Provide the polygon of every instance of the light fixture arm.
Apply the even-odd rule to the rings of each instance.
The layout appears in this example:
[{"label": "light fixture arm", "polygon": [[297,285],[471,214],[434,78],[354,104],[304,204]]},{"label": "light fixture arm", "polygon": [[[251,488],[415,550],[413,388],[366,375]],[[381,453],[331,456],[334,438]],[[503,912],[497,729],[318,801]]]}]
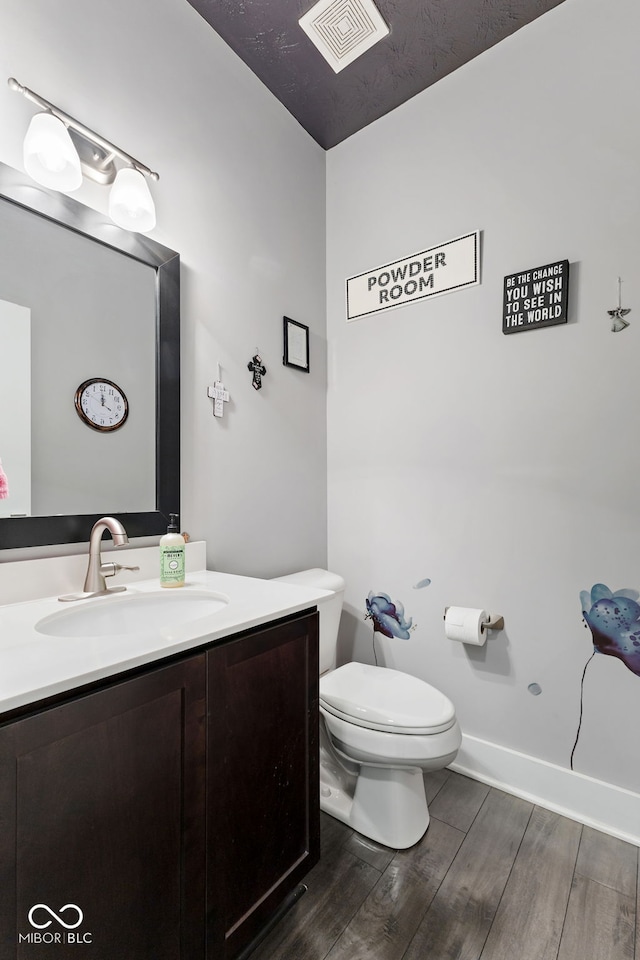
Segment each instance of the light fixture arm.
[{"label": "light fixture arm", "polygon": [[11,76],[8,80],[8,85],[13,91],[21,94],[59,119],[68,127],[78,132],[82,137],[98,146],[109,155],[103,162],[105,164],[111,160],[114,155],[118,157],[142,174],[156,181],[159,180],[159,174],[140,162],[75,119],[42,97],[20,83]]}]

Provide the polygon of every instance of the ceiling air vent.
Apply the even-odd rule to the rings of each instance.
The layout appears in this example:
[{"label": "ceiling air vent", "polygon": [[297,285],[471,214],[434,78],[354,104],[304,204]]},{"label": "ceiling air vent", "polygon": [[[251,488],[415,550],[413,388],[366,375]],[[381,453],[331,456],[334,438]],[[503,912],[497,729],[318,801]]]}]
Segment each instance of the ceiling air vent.
[{"label": "ceiling air vent", "polygon": [[372,0],[321,0],[299,20],[299,24],[336,73],[340,71],[389,33],[389,29]]}]

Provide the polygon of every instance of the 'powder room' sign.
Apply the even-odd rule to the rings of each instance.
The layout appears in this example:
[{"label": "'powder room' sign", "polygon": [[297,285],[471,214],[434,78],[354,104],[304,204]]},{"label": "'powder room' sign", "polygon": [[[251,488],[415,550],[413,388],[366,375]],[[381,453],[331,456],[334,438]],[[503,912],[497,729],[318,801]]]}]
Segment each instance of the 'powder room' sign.
[{"label": "'powder room' sign", "polygon": [[347,322],[412,302],[479,284],[479,230],[351,278],[346,280]]},{"label": "'powder room' sign", "polygon": [[515,273],[504,278],[503,316],[503,333],[507,334],[535,328],[567,322],[569,267],[569,260],[564,260],[539,267]]}]

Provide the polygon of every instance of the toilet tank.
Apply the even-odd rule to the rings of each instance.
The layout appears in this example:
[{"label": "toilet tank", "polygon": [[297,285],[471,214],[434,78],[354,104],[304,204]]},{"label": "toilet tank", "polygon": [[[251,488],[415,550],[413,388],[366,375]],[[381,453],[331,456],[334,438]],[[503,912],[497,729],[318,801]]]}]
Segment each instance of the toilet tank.
[{"label": "toilet tank", "polygon": [[318,599],[317,604],[319,615],[319,647],[320,675],[335,668],[336,662],[337,640],[345,586],[345,580],[339,575],[320,568],[314,568],[275,578],[276,580],[331,591],[331,595]]}]

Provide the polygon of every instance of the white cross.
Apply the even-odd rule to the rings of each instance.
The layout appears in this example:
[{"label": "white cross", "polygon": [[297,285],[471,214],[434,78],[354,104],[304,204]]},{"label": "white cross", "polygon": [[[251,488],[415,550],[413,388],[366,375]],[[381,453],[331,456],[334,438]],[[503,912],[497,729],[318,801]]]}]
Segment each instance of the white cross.
[{"label": "white cross", "polygon": [[208,387],[207,390],[208,397],[214,399],[213,411],[213,415],[217,417],[223,417],[224,411],[223,403],[228,402],[230,398],[227,390],[226,390],[222,381],[216,380],[213,385]]}]

